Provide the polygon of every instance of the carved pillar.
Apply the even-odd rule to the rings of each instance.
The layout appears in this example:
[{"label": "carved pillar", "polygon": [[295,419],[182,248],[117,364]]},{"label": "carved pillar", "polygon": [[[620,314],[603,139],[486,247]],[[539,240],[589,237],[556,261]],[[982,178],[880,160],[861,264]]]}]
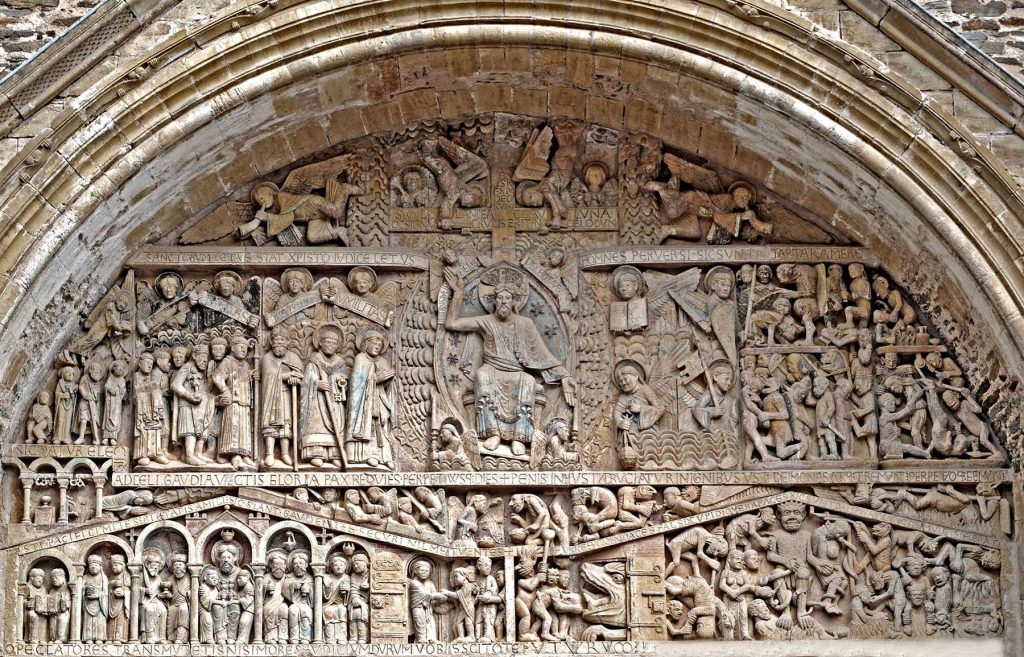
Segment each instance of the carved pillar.
[{"label": "carved pillar", "polygon": [[81,641],[81,615],[83,603],[83,588],[84,566],[75,566],[75,573],[69,573],[69,580],[71,580],[73,605],[72,605],[70,623],[70,639],[73,644]]},{"label": "carved pillar", "polygon": [[191,643],[197,643],[201,640],[199,629],[199,591],[202,572],[204,568],[204,564],[189,564],[188,569],[190,574],[191,588],[190,586],[189,625],[189,635]]},{"label": "carved pillar", "polygon": [[139,643],[139,620],[141,592],[142,565],[129,565],[128,568],[131,576],[132,588],[132,605],[129,632],[129,643]]},{"label": "carved pillar", "polygon": [[31,492],[34,480],[32,477],[22,477],[21,479],[23,490],[23,506],[22,523],[29,524],[32,522],[31,516],[32,507],[31,500]]},{"label": "carved pillar", "polygon": [[100,518],[103,514],[104,506],[103,505],[103,488],[107,480],[105,477],[97,477],[92,480],[95,487],[95,517]]},{"label": "carved pillar", "polygon": [[25,636],[24,626],[25,616],[27,612],[26,608],[25,593],[26,588],[23,582],[17,583],[16,607],[17,611],[16,618],[16,627],[14,636],[16,640],[23,640]]},{"label": "carved pillar", "polygon": [[68,489],[70,478],[66,477],[58,477],[59,491],[58,517],[57,524],[67,524],[69,512],[68,507]]},{"label": "carved pillar", "polygon": [[515,607],[516,585],[515,556],[515,552],[514,548],[504,548],[505,598],[505,641],[508,643],[515,643],[517,634],[516,629],[516,616]]},{"label": "carved pillar", "polygon": [[314,577],[314,600],[313,615],[314,619],[313,632],[313,643],[323,643],[323,579],[326,569],[326,564],[317,564],[312,566]]},{"label": "carved pillar", "polygon": [[266,565],[253,564],[251,567],[255,577],[255,600],[254,605],[253,644],[263,644],[264,640],[263,627],[264,580]]}]

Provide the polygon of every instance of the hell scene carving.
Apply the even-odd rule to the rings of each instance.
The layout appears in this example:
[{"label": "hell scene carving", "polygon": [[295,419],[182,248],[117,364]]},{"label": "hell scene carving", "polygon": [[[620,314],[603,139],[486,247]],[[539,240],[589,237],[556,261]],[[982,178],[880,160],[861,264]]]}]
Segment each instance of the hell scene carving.
[{"label": "hell scene carving", "polygon": [[883,272],[876,256],[790,203],[651,137],[567,120],[496,114],[456,123],[429,122],[337,147],[316,162],[274,173],[129,257],[123,271],[57,358],[24,418],[20,443],[4,447],[6,553],[18,582],[15,603],[1,612],[19,650],[37,644],[82,644],[84,655],[120,643],[157,654],[155,645],[258,646],[269,655],[305,645],[419,644],[811,639],[909,639],[1000,636],[1013,521],[1004,436],[968,374],[916,299]]}]

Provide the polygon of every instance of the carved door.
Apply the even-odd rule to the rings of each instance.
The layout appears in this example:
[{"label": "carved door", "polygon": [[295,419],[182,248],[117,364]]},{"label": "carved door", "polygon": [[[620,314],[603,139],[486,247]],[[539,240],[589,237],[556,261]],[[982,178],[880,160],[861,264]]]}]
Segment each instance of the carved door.
[{"label": "carved door", "polygon": [[627,571],[629,584],[628,597],[628,612],[629,640],[665,640],[665,623],[664,558],[628,554],[627,559]]},{"label": "carved door", "polygon": [[370,605],[371,623],[370,638],[371,642],[388,643],[405,643],[408,639],[408,607],[406,581],[401,560],[392,552],[381,552],[374,555],[371,561],[371,588]]}]

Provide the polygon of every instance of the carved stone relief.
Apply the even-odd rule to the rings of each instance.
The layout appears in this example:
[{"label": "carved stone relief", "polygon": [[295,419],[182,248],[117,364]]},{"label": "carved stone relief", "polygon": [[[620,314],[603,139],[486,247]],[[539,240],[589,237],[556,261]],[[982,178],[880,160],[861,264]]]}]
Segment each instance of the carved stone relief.
[{"label": "carved stone relief", "polygon": [[60,355],[24,421],[23,442],[5,447],[7,544],[18,577],[16,604],[2,611],[20,649],[36,644],[137,644],[137,654],[158,654],[160,644],[260,646],[260,654],[287,654],[293,647],[371,644],[614,642],[1000,636],[1005,571],[1014,523],[1003,441],[989,413],[1006,413],[995,394],[979,396],[916,300],[890,283],[874,255],[809,218],[780,213],[769,194],[644,136],[576,122],[501,114],[453,124],[431,123],[337,147],[319,161],[272,175],[128,259],[125,271]]}]

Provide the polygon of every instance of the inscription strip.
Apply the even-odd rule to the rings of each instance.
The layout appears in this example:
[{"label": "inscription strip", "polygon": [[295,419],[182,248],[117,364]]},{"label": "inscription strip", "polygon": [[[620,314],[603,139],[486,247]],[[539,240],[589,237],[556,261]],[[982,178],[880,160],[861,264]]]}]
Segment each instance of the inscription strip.
[{"label": "inscription strip", "polygon": [[263,268],[277,268],[289,266],[322,267],[348,267],[360,265],[395,270],[414,270],[425,271],[429,269],[429,258],[424,254],[399,250],[362,249],[335,247],[169,247],[147,246],[130,257],[125,266],[141,269],[186,269],[232,267]]},{"label": "inscription strip", "polygon": [[582,269],[593,269],[610,268],[628,264],[654,266],[764,263],[768,264],[787,263],[836,263],[840,264],[861,263],[870,267],[880,267],[880,260],[869,249],[858,247],[785,245],[781,246],[759,246],[737,245],[713,246],[693,244],[695,245],[632,247],[622,246],[597,249],[580,253],[579,262]]},{"label": "inscription strip", "polygon": [[267,487],[271,488],[368,486],[399,487],[431,486],[438,487],[556,487],[638,485],[670,486],[696,485],[785,486],[829,484],[877,484],[884,485],[952,483],[1007,482],[1013,480],[1011,471],[1003,469],[942,470],[914,469],[904,470],[781,471],[717,471],[587,472],[575,471],[555,472],[509,471],[420,473],[416,472],[253,472],[193,473],[116,473],[112,475],[113,486],[120,488],[142,488],[169,487],[202,488]]}]

